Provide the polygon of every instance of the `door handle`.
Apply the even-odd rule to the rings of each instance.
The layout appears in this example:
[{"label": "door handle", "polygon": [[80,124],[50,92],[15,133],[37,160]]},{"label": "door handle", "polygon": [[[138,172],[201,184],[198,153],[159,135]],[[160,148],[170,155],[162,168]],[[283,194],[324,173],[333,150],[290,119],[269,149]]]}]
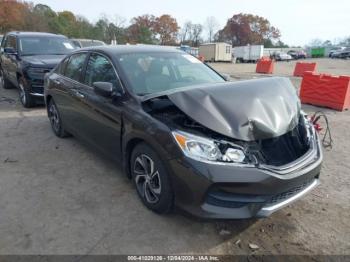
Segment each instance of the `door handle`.
[{"label": "door handle", "polygon": [[56,79],[52,81],[57,85],[60,85],[61,83],[62,82]]},{"label": "door handle", "polygon": [[82,99],[85,98],[84,94],[83,94],[77,90],[73,90],[74,95],[77,97]]}]

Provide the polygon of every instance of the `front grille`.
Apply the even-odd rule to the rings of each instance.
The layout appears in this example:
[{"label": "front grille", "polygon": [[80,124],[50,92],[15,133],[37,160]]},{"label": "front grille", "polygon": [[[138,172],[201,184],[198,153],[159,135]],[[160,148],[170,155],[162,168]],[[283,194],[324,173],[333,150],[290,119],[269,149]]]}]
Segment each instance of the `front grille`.
[{"label": "front grille", "polygon": [[314,180],[312,179],[313,180],[309,180],[297,186],[292,188],[287,191],[276,195],[271,198],[267,203],[267,205],[272,205],[283,201],[297,194],[309,186]]},{"label": "front grille", "polygon": [[50,72],[53,69],[51,68],[29,68],[27,72],[28,76],[32,79],[43,79],[45,74]]},{"label": "front grille", "polygon": [[44,89],[43,85],[33,85],[32,83],[31,89],[32,93],[44,94],[42,93],[44,93]]}]

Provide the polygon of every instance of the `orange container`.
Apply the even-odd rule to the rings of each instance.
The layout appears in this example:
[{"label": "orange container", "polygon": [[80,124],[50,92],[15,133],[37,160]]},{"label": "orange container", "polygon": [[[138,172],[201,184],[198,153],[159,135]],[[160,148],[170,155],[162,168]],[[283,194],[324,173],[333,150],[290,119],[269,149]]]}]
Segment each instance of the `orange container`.
[{"label": "orange container", "polygon": [[264,57],[258,61],[256,69],[256,73],[272,74],[274,70],[274,61],[269,58],[266,58]]},{"label": "orange container", "polygon": [[323,74],[318,74],[310,72],[305,72],[303,78],[301,85],[300,94],[300,98],[302,103],[311,104],[313,105],[326,107],[342,111],[350,108],[350,76],[335,76]]},{"label": "orange container", "polygon": [[315,72],[316,70],[316,63],[311,63],[297,62],[295,67],[294,74],[292,75],[301,77],[303,76],[305,72]]}]

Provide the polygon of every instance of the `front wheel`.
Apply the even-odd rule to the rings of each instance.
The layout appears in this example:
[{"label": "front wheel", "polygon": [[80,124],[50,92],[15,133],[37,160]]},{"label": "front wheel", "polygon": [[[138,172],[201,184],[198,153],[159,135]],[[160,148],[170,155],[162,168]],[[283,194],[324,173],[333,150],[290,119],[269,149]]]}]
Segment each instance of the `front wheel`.
[{"label": "front wheel", "polygon": [[13,88],[13,85],[7,80],[3,70],[4,69],[0,68],[0,88],[8,89]]},{"label": "front wheel", "polygon": [[174,200],[174,196],[170,181],[170,178],[164,166],[156,152],[151,147],[144,143],[141,143],[135,147],[132,153],[130,161],[130,165],[132,176],[138,195],[146,207],[159,214],[168,213],[172,210]]},{"label": "front wheel", "polygon": [[35,106],[35,102],[33,97],[30,94],[27,88],[24,80],[22,79],[24,78],[20,78],[19,81],[18,86],[19,84],[19,97],[22,104],[25,108],[30,108],[34,106]]}]

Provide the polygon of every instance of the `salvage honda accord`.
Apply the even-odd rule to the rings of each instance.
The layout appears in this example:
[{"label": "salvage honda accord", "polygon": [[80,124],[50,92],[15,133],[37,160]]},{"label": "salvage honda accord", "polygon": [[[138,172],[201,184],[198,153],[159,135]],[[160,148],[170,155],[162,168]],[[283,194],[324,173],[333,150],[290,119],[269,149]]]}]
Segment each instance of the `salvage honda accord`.
[{"label": "salvage honda accord", "polygon": [[296,91],[287,78],[271,78],[234,82],[227,82],[224,77],[194,57],[178,50],[160,47],[140,46],[119,46],[82,49],[66,57],[45,79],[45,98],[48,115],[54,133],[59,137],[71,135],[78,137],[116,161],[120,161],[126,174],[132,179],[139,197],[148,208],[158,213],[170,212],[176,206],[197,216],[212,218],[238,218],[265,217],[306,194],[318,184],[322,158],[320,139],[313,125],[302,111]]}]

